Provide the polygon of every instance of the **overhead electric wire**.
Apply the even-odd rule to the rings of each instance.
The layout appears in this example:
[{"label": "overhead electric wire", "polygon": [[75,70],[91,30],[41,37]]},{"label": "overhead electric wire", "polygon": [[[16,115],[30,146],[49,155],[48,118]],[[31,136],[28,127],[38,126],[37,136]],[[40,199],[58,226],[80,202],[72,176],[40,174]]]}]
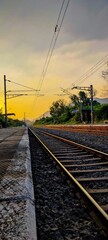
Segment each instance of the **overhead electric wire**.
[{"label": "overhead electric wire", "polygon": [[59,21],[62,11],[65,1],[66,0],[63,0],[61,8],[59,14],[56,25],[58,25]]},{"label": "overhead electric wire", "polygon": [[104,65],[105,65],[105,62],[103,62],[100,64],[86,76],[85,76],[83,79],[79,80],[78,84],[80,84],[86,80],[96,72]]},{"label": "overhead electric wire", "polygon": [[[39,82],[41,82],[42,77],[43,79],[44,73],[48,59],[51,49],[55,36],[56,32],[55,29],[51,40],[51,41],[47,54],[43,68],[41,76]],[[56,28],[58,25],[59,21],[62,11],[65,1],[66,0],[63,0],[62,5],[60,9],[59,15],[56,23]]]},{"label": "overhead electric wire", "polygon": [[[49,56],[52,46],[55,36],[56,32],[55,29],[51,40],[51,41],[47,54],[45,62],[43,68],[41,76],[38,84],[38,88],[40,88],[40,86],[43,76],[44,78],[44,74],[46,67],[46,66]],[[66,0],[63,0],[62,5],[60,9],[59,15],[56,23],[56,26],[58,26],[59,21],[62,11],[65,1]]]},{"label": "overhead electric wire", "polygon": [[[38,84],[38,86],[39,90],[41,86],[40,87],[43,78],[44,76],[44,71],[45,73],[46,66],[49,56],[52,46],[55,36],[56,32],[54,29],[54,31],[50,45],[48,51],[45,62],[43,68],[41,76]],[[59,22],[60,17],[63,7],[65,0],[63,0],[61,8],[59,14],[56,25],[57,27]]]},{"label": "overhead electric wire", "polygon": [[49,64],[51,60],[51,59],[55,46],[57,40],[62,26],[65,15],[69,4],[70,0],[68,0],[68,1],[65,8],[60,24],[59,26],[59,23],[62,12],[65,1],[66,0],[64,0],[61,7],[57,21],[55,29],[52,40],[50,46],[47,56],[44,66],[44,69],[43,69],[41,77],[39,82],[38,89],[40,90],[45,77],[46,73],[48,69]]},{"label": "overhead electric wire", "polygon": [[[66,0],[63,0],[59,13],[55,27],[53,35],[51,41],[47,54],[43,68],[41,76],[38,83],[38,84],[37,88],[40,92],[42,84],[44,80],[48,67],[48,66],[50,62],[53,51],[58,37],[58,30],[59,30],[60,33],[60,29],[61,27],[58,29],[60,20],[62,13],[64,5],[64,4]],[[63,23],[63,20],[65,16],[66,11],[68,7],[70,0],[68,0],[64,14],[64,15],[61,22]],[[35,107],[36,97],[33,102],[33,104],[32,108],[33,110],[34,105]],[[39,95],[35,96],[37,97]],[[56,36],[57,34],[57,38]]]},{"label": "overhead electric wire", "polygon": [[34,91],[39,91],[39,90],[26,86],[15,82],[10,80],[6,79],[6,81],[13,83],[17,85],[22,86],[26,88],[30,89]]},{"label": "overhead electric wire", "polygon": [[36,90],[9,90],[6,92],[31,92]]},{"label": "overhead electric wire", "polygon": [[84,81],[92,75],[102,67],[108,59],[108,54],[105,56],[100,60],[86,72],[71,85],[75,86],[75,84],[79,84]]},{"label": "overhead electric wire", "polygon": [[[54,42],[53,47],[50,54],[46,67],[42,81],[43,82],[44,79],[49,65],[53,52],[53,51],[55,47],[56,42],[58,38],[60,30],[62,26],[63,21],[68,7],[70,0],[68,0],[68,1],[65,11],[63,15],[62,20],[60,24],[59,28],[57,32],[57,35]],[[42,85],[42,83],[40,84]]]}]

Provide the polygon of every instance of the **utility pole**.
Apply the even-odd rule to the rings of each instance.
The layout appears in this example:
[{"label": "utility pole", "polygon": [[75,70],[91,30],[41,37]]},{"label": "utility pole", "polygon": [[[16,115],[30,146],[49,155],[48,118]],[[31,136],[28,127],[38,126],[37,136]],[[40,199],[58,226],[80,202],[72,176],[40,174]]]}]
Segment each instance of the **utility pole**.
[{"label": "utility pole", "polygon": [[5,126],[7,129],[7,103],[6,90],[6,75],[4,75],[4,98],[5,112]]},{"label": "utility pole", "polygon": [[[7,99],[9,99],[17,97],[30,95],[33,96],[35,95],[36,97],[36,94],[18,93],[20,92],[24,92],[27,91],[25,92],[32,91],[37,92],[41,90],[37,90],[33,88],[29,87],[26,86],[18,83],[16,83],[8,79],[6,79],[6,75],[4,75],[4,97],[5,113],[4,112],[5,120],[5,127],[7,127],[7,116],[10,115],[16,115],[13,113],[7,113]],[[7,81],[15,84],[26,88],[30,90],[9,90],[7,91],[6,83]],[[44,96],[44,94],[37,94],[38,97]],[[15,92],[17,93],[12,93]]]},{"label": "utility pole", "polygon": [[82,102],[80,98],[80,110],[81,118],[81,122],[83,122],[83,118],[82,109]]},{"label": "utility pole", "polygon": [[91,103],[91,124],[95,123],[94,122],[94,118],[93,109],[93,85],[90,85],[90,89]]}]

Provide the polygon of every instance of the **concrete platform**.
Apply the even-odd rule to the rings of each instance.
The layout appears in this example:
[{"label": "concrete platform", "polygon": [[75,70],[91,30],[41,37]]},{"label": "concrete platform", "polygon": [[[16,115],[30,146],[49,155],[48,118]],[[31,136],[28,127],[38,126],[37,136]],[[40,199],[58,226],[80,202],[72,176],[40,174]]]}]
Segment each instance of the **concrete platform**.
[{"label": "concrete platform", "polygon": [[10,240],[37,240],[36,227],[35,208],[34,201],[34,197],[32,177],[31,168],[31,161],[29,147],[29,142],[27,129],[23,128],[10,128],[6,129],[0,129],[0,220],[1,224],[0,239],[3,240],[7,239]]}]

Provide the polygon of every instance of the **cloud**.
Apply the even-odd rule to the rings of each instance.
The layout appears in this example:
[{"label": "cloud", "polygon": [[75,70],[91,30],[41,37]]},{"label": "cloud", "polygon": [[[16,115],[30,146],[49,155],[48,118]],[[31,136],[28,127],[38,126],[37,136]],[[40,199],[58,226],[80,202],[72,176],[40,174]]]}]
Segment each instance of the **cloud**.
[{"label": "cloud", "polygon": [[64,25],[63,29],[67,35],[67,40],[70,41],[75,41],[76,39],[80,41],[85,39],[86,40],[91,40],[91,41],[95,39],[104,39],[108,38],[108,30],[107,26],[108,20],[108,1],[106,0],[90,0],[92,1],[84,0],[72,0],[74,1],[70,1],[70,6],[68,9],[68,11],[64,21]]},{"label": "cloud", "polygon": [[[2,42],[5,41],[6,48],[9,44],[11,50],[22,48],[34,52],[41,51],[41,52],[48,48],[51,40],[54,29],[58,16],[61,4],[61,0],[57,1],[45,0],[38,1],[32,0],[31,1],[27,0],[19,1],[9,0],[0,1],[0,14],[1,18],[0,23],[0,38]],[[108,0],[74,0],[70,2],[64,20],[59,36],[56,47],[75,41],[83,41],[85,40],[90,41],[95,40],[101,39],[100,40],[108,38],[108,30],[107,26],[108,20]]]},{"label": "cloud", "polygon": [[[45,97],[38,100],[33,114],[34,116],[40,114],[48,109],[49,103],[51,106],[51,101],[56,100],[55,92],[61,93],[60,88],[61,87],[67,88],[78,78],[97,62],[107,54],[108,50],[108,30],[107,26],[108,20],[108,0],[72,0],[69,4],[64,20],[48,69],[47,73],[43,82],[41,92],[45,93]],[[8,78],[16,82],[22,83],[22,84],[36,88],[40,79],[44,64],[50,44],[62,2],[62,0],[19,0],[18,1],[12,0],[4,0],[0,2],[0,58],[1,66],[0,77],[2,80],[2,91],[3,89],[3,75],[6,74]],[[102,87],[102,81],[98,73],[83,83],[89,85],[93,83],[94,87],[100,84]],[[30,105],[32,101],[32,97],[26,97],[26,101],[24,98],[24,103],[27,107],[22,107],[22,112],[27,111],[32,108]],[[16,99],[14,103],[15,107],[18,101],[20,110],[22,99]],[[42,110],[38,105],[45,106]]]},{"label": "cloud", "polygon": [[26,0],[20,1],[10,0],[3,0],[5,1],[0,1],[0,38],[6,41],[10,44],[10,47],[15,48],[23,47],[31,49],[31,51],[37,51],[41,50],[41,51],[47,48],[53,32],[58,14],[58,10],[60,6],[57,0],[55,1],[48,1],[50,0],[42,1],[44,0],[39,1],[31,0],[32,1]]}]

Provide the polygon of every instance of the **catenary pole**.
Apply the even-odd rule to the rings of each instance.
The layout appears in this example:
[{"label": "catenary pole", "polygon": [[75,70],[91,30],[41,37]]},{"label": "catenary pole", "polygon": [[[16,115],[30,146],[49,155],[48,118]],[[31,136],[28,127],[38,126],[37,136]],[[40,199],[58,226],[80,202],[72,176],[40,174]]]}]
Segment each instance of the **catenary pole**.
[{"label": "catenary pole", "polygon": [[93,85],[90,85],[90,89],[91,103],[91,124],[95,123],[94,122],[94,118],[93,109]]},{"label": "catenary pole", "polygon": [[7,103],[6,90],[6,75],[4,75],[4,98],[5,112],[5,126],[7,129]]}]

